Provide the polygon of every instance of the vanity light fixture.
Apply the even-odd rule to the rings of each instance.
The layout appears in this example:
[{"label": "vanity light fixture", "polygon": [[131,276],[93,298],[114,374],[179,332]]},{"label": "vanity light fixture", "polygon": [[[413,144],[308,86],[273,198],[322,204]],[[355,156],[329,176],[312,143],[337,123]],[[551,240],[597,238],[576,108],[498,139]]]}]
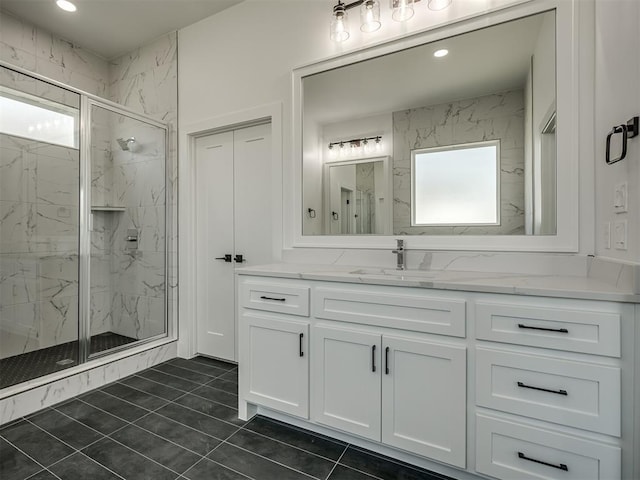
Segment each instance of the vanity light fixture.
[{"label": "vanity light fixture", "polygon": [[[376,31],[381,28],[380,13],[380,0],[357,0],[351,3],[346,4],[339,0],[333,8],[330,25],[330,39],[336,42],[342,42],[347,40],[350,36],[347,10],[360,6],[360,31],[367,33]],[[413,17],[414,13],[414,3],[422,0],[389,0],[392,11],[392,20],[403,22]],[[434,10],[441,10],[448,7],[453,0],[427,0],[429,9]]]},{"label": "vanity light fixture", "polygon": [[437,50],[433,53],[434,57],[440,58],[445,56],[448,55],[449,51],[446,49],[440,49],[438,50]]},{"label": "vanity light fixture", "polygon": [[56,0],[56,3],[59,8],[65,11],[70,12],[74,12],[78,9],[77,8],[73,3],[67,0]]},{"label": "vanity light fixture", "polygon": [[442,10],[450,6],[452,0],[428,0],[428,7],[430,10],[437,11]]},{"label": "vanity light fixture", "polygon": [[366,137],[329,143],[328,145],[329,151],[330,158],[368,155],[382,150],[382,136],[376,136],[372,137]]},{"label": "vanity light fixture", "polygon": [[392,19],[400,22],[405,21],[411,18],[414,14],[414,7],[413,9],[414,0],[391,0],[392,15]]}]

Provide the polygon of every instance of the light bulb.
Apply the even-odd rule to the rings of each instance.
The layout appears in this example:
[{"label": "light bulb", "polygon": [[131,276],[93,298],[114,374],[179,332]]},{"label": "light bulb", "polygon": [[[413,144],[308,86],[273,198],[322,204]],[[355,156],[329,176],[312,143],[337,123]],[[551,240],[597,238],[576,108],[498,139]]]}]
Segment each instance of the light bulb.
[{"label": "light bulb", "polygon": [[330,26],[330,39],[336,42],[342,42],[348,39],[350,35],[349,33],[348,16],[343,3],[339,2],[333,9]]},{"label": "light bulb", "polygon": [[392,16],[392,20],[402,22],[411,18],[414,14],[413,3],[414,5],[414,0],[391,0]]},{"label": "light bulb", "polygon": [[380,17],[380,6],[378,0],[365,0],[361,6],[361,31],[368,33],[378,30],[381,26]]},{"label": "light bulb", "polygon": [[433,54],[435,58],[436,57],[438,58],[446,56],[449,52],[447,49],[438,49],[440,50],[436,50]]},{"label": "light bulb", "polygon": [[65,11],[70,12],[75,12],[77,9],[75,5],[71,2],[67,0],[57,0],[56,3],[58,7]]},{"label": "light bulb", "polygon": [[451,4],[452,0],[428,0],[428,8],[435,11],[442,10],[446,8]]}]

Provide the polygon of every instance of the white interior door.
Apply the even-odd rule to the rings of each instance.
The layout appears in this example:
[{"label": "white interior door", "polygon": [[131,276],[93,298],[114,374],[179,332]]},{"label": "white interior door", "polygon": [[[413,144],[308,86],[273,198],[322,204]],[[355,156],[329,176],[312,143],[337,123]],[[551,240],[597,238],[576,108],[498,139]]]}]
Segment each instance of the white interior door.
[{"label": "white interior door", "polygon": [[271,129],[270,123],[227,132],[214,134],[196,139],[195,149],[196,191],[196,328],[197,332],[196,347],[197,353],[237,362],[237,331],[235,305],[235,286],[234,267],[250,264],[271,263],[273,256],[272,232]]},{"label": "white interior door", "polygon": [[273,211],[272,192],[271,188],[273,171],[271,167],[271,124],[265,124],[234,131],[234,152],[235,192],[234,196],[235,212],[235,250],[234,255],[243,254],[244,266],[270,263],[273,258]]},{"label": "white interior door", "polygon": [[228,262],[217,259],[233,253],[234,240],[233,217],[233,159],[234,155],[233,132],[225,132],[196,139],[195,177],[196,181],[196,295],[197,352],[225,359],[233,360],[235,355],[234,297],[234,265],[230,257]]}]

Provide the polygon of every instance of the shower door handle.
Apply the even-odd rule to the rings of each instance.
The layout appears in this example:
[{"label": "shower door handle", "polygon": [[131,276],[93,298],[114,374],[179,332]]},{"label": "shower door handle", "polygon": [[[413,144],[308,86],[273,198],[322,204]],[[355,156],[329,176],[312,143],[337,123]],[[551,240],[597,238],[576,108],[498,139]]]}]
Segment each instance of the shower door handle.
[{"label": "shower door handle", "polygon": [[231,263],[232,261],[232,255],[230,254],[226,254],[222,257],[218,257],[214,259],[219,260],[223,260],[227,263]]}]

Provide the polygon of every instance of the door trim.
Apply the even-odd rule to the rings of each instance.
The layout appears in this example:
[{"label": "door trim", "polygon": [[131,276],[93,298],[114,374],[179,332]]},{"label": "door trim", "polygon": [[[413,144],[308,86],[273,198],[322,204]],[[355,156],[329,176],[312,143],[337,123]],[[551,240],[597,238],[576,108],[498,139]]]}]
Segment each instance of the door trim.
[{"label": "door trim", "polygon": [[179,236],[178,247],[179,278],[178,291],[178,357],[191,358],[196,354],[196,328],[195,321],[196,291],[196,260],[192,254],[195,250],[196,237],[195,232],[195,208],[196,203],[195,180],[195,138],[217,133],[271,122],[272,150],[271,156],[273,217],[274,224],[273,235],[273,255],[274,261],[280,260],[282,256],[282,175],[283,142],[282,137],[282,103],[278,102],[210,118],[181,127],[178,136],[178,203],[179,219],[178,232]]}]

